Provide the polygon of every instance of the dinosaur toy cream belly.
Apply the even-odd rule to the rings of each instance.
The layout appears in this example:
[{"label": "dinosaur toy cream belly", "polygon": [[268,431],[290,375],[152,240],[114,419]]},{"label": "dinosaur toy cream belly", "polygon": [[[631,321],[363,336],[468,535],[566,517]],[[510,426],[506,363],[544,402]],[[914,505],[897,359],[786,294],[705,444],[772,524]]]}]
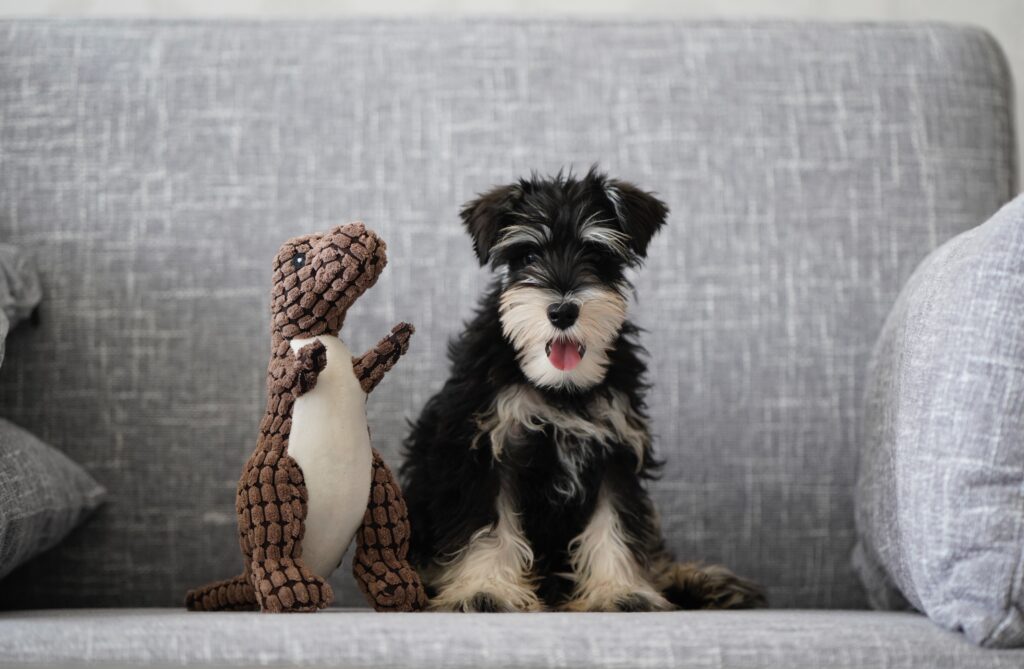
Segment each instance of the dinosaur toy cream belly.
[{"label": "dinosaur toy cream belly", "polygon": [[363,518],[371,486],[372,454],[365,410],[366,395],[353,371],[351,352],[338,337],[320,336],[315,338],[294,339],[289,342],[294,353],[317,340],[326,347],[327,366],[319,373],[315,388],[294,401],[288,452],[302,470],[308,494],[308,503],[303,541],[303,560],[312,571],[326,577],[337,568]]},{"label": "dinosaur toy cream belly", "polygon": [[414,327],[400,322],[371,349],[354,357],[339,336],[348,308],[374,284],[387,263],[385,242],[361,223],[353,223],[324,232],[295,238],[285,243],[274,258],[271,297],[271,356],[267,371],[267,406],[259,428],[256,447],[243,469],[236,491],[239,545],[242,553],[242,574],[188,591],[185,605],[191,610],[259,610],[267,612],[316,611],[330,605],[334,593],[328,581],[355,536],[353,573],[367,601],[378,611],[420,611],[428,601],[420,578],[408,560],[410,529],[406,504],[393,474],[370,442],[365,411],[367,397],[407,350]]}]

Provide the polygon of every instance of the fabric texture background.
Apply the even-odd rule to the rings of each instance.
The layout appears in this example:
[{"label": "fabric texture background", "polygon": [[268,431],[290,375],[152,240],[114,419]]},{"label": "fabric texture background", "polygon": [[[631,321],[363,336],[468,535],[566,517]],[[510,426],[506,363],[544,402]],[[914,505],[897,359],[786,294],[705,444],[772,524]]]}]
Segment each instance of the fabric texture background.
[{"label": "fabric texture background", "polygon": [[100,504],[105,494],[105,490],[82,469],[59,451],[8,421],[0,419],[0,579],[21,563],[54,546]]},{"label": "fabric texture background", "polygon": [[29,317],[42,299],[40,280],[33,260],[18,247],[8,244],[0,244],[0,367],[3,364],[6,338],[10,329]]},{"label": "fabric texture background", "polygon": [[863,414],[865,439],[856,498],[859,541],[853,558],[873,604],[887,609],[901,606],[892,586],[912,605],[949,629],[962,629],[973,642],[994,646],[1024,645],[1024,198],[1022,194],[981,226],[953,238],[926,258],[906,285],[886,321],[871,361]]},{"label": "fabric texture background", "polygon": [[[0,239],[38,250],[45,300],[40,329],[14,331],[0,379],[0,411],[80,461],[112,495],[87,528],[0,587],[0,607],[180,605],[186,588],[237,573],[240,566],[233,502],[239,471],[253,447],[264,399],[271,256],[284,238],[359,218],[388,241],[390,264],[375,289],[373,309],[355,305],[342,334],[355,351],[366,347],[399,319],[417,325],[411,349],[367,404],[374,443],[394,466],[410,419],[445,380],[445,348],[486,283],[456,216],[459,206],[477,192],[527,173],[600,162],[610,173],[656,191],[673,209],[667,228],[652,244],[633,310],[651,355],[653,431],[667,468],[652,490],[671,546],[681,558],[721,562],[765,584],[775,606],[858,607],[866,603],[848,559],[855,539],[853,505],[860,399],[869,352],[900,288],[920,259],[947,239],[984,220],[1014,194],[1011,80],[996,44],[981,31],[936,25],[438,20],[403,21],[238,22],[26,21],[0,22]],[[332,581],[343,606],[362,602],[345,564]]]},{"label": "fabric texture background", "polygon": [[980,649],[959,635],[942,630],[920,615],[857,611],[796,611],[682,612],[641,614],[574,613],[480,614],[387,614],[329,609],[313,615],[272,616],[255,613],[199,613],[161,609],[130,610],[62,610],[0,613],[0,657],[9,662],[51,666],[76,663],[172,666],[302,666],[473,669],[492,666],[597,669],[699,668],[704,669],[877,669],[1020,669],[1023,652]]}]

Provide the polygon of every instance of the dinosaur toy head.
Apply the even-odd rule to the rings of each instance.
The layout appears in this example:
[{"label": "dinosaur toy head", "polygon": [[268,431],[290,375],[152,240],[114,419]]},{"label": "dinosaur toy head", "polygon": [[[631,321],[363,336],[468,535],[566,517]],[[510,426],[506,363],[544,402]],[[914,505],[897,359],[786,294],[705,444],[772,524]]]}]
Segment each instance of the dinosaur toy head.
[{"label": "dinosaur toy head", "polygon": [[274,260],[271,302],[272,331],[286,339],[338,334],[342,326],[347,310],[364,292],[375,284],[387,261],[385,243],[361,223],[356,222],[334,228],[327,232],[293,238],[283,245]]}]

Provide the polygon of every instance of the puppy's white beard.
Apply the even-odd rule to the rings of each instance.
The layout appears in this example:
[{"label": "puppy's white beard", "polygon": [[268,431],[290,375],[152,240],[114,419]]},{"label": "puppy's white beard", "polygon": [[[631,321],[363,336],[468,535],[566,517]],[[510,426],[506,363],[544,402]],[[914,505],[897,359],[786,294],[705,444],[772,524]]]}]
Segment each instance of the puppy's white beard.
[{"label": "puppy's white beard", "polygon": [[[563,301],[562,295],[550,289],[526,286],[508,288],[501,296],[499,305],[500,317],[503,332],[516,349],[518,362],[525,376],[534,384],[541,387],[586,389],[600,383],[604,378],[609,361],[608,351],[618,335],[626,316],[626,301],[621,291],[604,287],[588,288],[574,294],[571,299],[581,307],[576,322],[566,330],[557,329],[549,321],[547,311],[549,306]],[[566,337],[584,345],[586,350],[578,365],[571,370],[559,370],[548,360],[547,343],[557,337]]]}]

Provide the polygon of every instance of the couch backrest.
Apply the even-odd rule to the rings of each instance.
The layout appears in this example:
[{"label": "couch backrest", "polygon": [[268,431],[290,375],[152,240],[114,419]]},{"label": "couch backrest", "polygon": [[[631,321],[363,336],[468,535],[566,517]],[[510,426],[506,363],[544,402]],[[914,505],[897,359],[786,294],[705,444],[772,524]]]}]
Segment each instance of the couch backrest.
[{"label": "couch backrest", "polygon": [[[668,467],[654,489],[670,544],[682,558],[721,561],[767,585],[776,606],[848,607],[864,602],[848,566],[859,397],[867,355],[894,296],[919,259],[945,239],[986,219],[1014,190],[1010,81],[1006,65],[993,40],[977,30],[941,26],[459,20],[355,21],[313,23],[74,21],[0,22],[0,237],[38,254],[46,292],[41,326],[14,334],[0,378],[0,413],[37,432],[81,463],[112,491],[110,501],[83,530],[0,586],[3,606],[177,605],[187,587],[239,570],[233,498],[240,467],[253,447],[263,399],[268,343],[269,262],[283,238],[362,218],[389,242],[390,266],[377,286],[353,309],[344,334],[354,350],[371,344],[400,318],[418,325],[411,353],[370,399],[374,442],[394,463],[409,419],[446,376],[445,347],[486,282],[457,220],[458,206],[479,191],[527,173],[600,163],[612,173],[659,192],[673,212],[638,279],[635,313],[650,351],[654,432]],[[335,576],[343,605],[361,603],[347,571]]]}]

